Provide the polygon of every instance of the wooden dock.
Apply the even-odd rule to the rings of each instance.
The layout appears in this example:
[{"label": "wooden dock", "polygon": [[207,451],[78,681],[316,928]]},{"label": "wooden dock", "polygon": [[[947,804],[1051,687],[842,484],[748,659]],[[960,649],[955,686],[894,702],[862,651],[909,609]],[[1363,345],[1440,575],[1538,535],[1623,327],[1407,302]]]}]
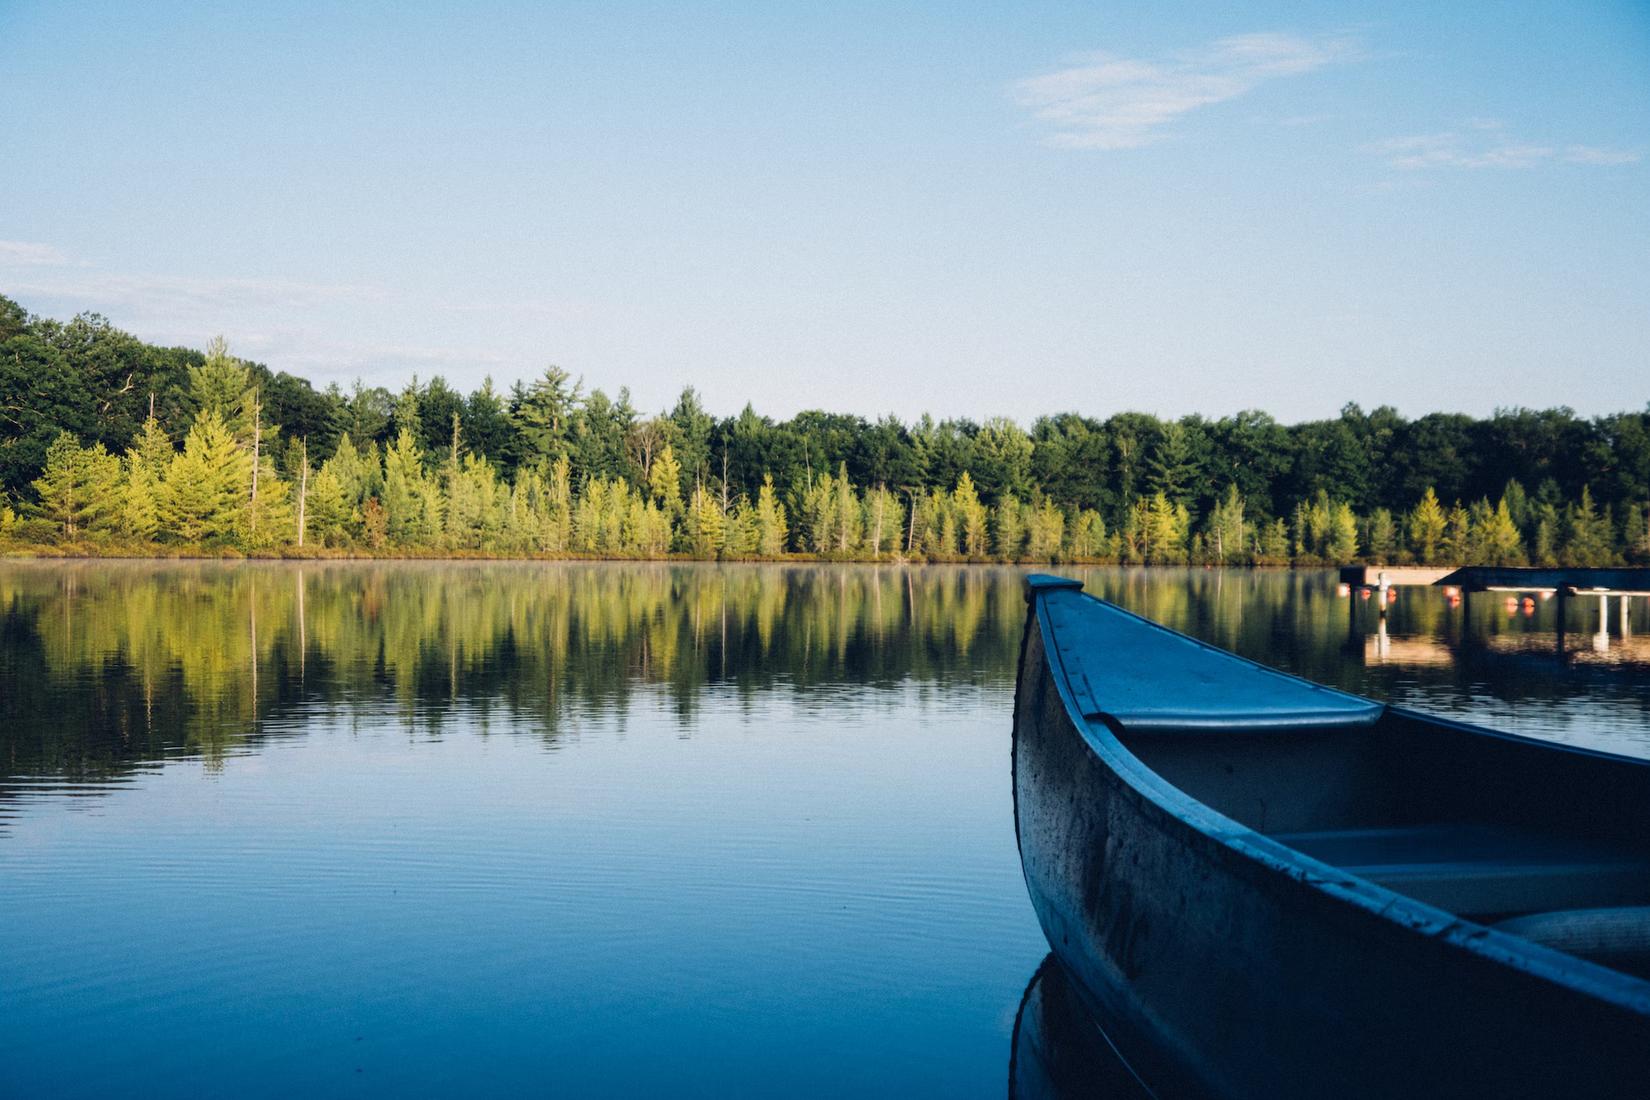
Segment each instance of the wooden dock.
[{"label": "wooden dock", "polygon": [[1638,596],[1650,594],[1650,568],[1516,567],[1475,566],[1455,567],[1432,567],[1357,565],[1340,568],[1340,583],[1356,588],[1432,586],[1457,588],[1463,593],[1494,591],[1521,593],[1551,592],[1562,595]]}]

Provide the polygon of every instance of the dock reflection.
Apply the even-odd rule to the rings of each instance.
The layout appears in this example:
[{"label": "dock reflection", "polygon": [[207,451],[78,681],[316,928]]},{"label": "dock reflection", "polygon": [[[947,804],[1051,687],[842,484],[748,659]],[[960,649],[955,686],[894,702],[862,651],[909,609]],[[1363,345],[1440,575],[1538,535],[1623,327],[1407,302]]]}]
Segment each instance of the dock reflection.
[{"label": "dock reflection", "polygon": [[1014,1025],[1009,1068],[1008,1095],[1015,1100],[1054,1100],[1058,1098],[1104,1098],[1108,1100],[1135,1100],[1154,1096],[1111,1046],[1108,1039],[1081,1002],[1053,954],[1046,956],[1024,992]]},{"label": "dock reflection", "polygon": [[1464,607],[1461,600],[1429,600],[1429,593],[1411,596],[1405,613],[1392,622],[1384,611],[1373,617],[1354,606],[1349,619],[1348,641],[1351,652],[1361,653],[1363,666],[1444,667],[1500,660],[1522,663],[1541,658],[1554,665],[1583,669],[1620,669],[1640,673],[1650,669],[1650,635],[1635,634],[1629,599],[1621,596],[1617,610],[1602,603],[1596,611],[1581,599],[1547,601],[1530,598],[1480,599]]}]

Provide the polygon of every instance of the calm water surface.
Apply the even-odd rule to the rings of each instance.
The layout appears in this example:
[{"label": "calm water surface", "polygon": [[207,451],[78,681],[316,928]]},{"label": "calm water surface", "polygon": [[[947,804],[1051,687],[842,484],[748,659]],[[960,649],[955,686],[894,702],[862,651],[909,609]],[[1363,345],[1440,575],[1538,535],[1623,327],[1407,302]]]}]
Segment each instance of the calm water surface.
[{"label": "calm water surface", "polygon": [[[1023,612],[1018,569],[557,564],[235,564],[5,563],[0,576],[0,1095],[545,1092],[1002,1095],[1017,1009],[1047,950],[1027,900],[1014,847],[1008,767],[1010,699]],[[1464,613],[1433,592],[1404,592],[1382,630],[1371,605],[1337,598],[1330,574],[1075,569],[1095,592],[1207,640],[1327,683],[1520,732],[1650,756],[1650,652],[1612,615],[1602,635],[1595,602],[1571,601],[1560,641],[1556,602],[1528,609],[1481,597]]]}]

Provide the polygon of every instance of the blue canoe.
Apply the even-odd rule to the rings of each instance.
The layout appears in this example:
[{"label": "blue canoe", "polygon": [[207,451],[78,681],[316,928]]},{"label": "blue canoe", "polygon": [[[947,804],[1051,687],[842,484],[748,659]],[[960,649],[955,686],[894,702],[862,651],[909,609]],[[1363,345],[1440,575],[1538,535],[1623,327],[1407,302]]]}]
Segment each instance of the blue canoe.
[{"label": "blue canoe", "polygon": [[1028,890],[1050,946],[1078,993],[1140,1077],[1167,1095],[1278,1096],[1650,1096],[1650,763],[1522,738],[1377,703],[1283,674],[1191,639],[1082,593],[1078,582],[1032,575],[1014,710],[1013,764],[1016,831]]}]

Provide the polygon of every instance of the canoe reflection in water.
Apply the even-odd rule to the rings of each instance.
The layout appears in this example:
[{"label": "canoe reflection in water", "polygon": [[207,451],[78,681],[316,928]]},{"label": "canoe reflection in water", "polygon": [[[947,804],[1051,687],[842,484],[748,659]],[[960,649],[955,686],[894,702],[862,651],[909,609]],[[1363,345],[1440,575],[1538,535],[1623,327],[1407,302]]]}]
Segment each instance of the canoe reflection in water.
[{"label": "canoe reflection in water", "polygon": [[1051,954],[1044,959],[1023,994],[1014,1024],[1009,1067],[1008,1096],[1013,1100],[1062,1100],[1079,1097],[1106,1100],[1136,1100],[1153,1096],[1122,1059],[1077,996],[1056,958]]}]

